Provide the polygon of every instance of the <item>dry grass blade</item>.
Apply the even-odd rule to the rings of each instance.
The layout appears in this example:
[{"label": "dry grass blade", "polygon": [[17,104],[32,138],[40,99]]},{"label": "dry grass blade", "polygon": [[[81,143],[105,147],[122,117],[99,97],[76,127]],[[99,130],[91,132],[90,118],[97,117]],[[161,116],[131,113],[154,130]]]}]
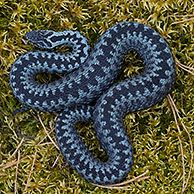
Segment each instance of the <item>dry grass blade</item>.
[{"label": "dry grass blade", "polygon": [[173,104],[172,103],[170,93],[167,97],[168,100],[170,104],[171,108],[173,112],[173,115],[175,120],[176,126],[178,130],[179,134],[178,138],[180,146],[182,159],[183,167],[183,179],[182,192],[185,184],[185,171],[184,156],[182,142],[180,137],[181,135],[180,127],[179,127],[176,115]]},{"label": "dry grass blade", "polygon": [[[188,184],[188,180],[189,181],[192,169],[193,161],[193,149],[192,140],[190,135],[183,122],[181,121],[181,123],[189,138],[190,144],[191,154],[191,158],[190,163],[189,172],[186,182],[185,181],[185,174],[184,157],[183,150],[181,141],[179,136],[178,135],[180,145],[181,147],[181,152],[183,164],[183,185],[181,194],[183,194]],[[176,124],[178,131],[181,137],[181,133],[180,128],[178,124],[177,117],[177,115],[180,120],[181,120],[180,114],[179,116],[178,110],[172,98],[169,93],[168,97],[167,97],[170,104],[171,108],[172,109]]]},{"label": "dry grass blade", "polygon": [[125,186],[126,187],[116,187],[105,185],[106,186],[100,185],[94,185],[102,188],[111,189],[117,189],[122,190],[120,189],[125,190],[131,190],[133,189],[129,189],[129,188]]},{"label": "dry grass blade", "polygon": [[182,66],[193,71],[194,71],[194,68],[184,65],[178,62],[175,62],[180,66]]},{"label": "dry grass blade", "polygon": [[[47,138],[47,134],[36,146],[43,145],[41,143]],[[53,128],[49,133],[49,136],[54,130]]]},{"label": "dry grass blade", "polygon": [[18,157],[16,167],[16,171],[15,184],[15,194],[17,194],[17,179],[18,173],[18,169],[20,158],[20,149],[18,152]]},{"label": "dry grass blade", "polygon": [[186,132],[189,138],[190,145],[191,155],[190,163],[189,172],[186,183],[185,184],[183,188],[182,194],[184,192],[188,184],[188,182],[190,178],[193,164],[193,147],[192,140],[190,134],[184,124],[181,120],[181,118],[178,112],[178,110],[171,96],[169,95],[168,96],[170,101],[171,101],[173,108],[174,106],[174,112],[175,110],[178,117],[180,120],[181,124]]},{"label": "dry grass blade", "polygon": [[38,146],[51,145],[54,143],[51,142],[46,142],[41,144],[35,145]]},{"label": "dry grass blade", "polygon": [[45,131],[48,137],[58,150],[60,150],[56,143],[54,141],[51,137],[47,130],[46,129],[46,128],[41,119],[40,115],[38,115],[39,120]]},{"label": "dry grass blade", "polygon": [[25,194],[30,181],[30,179],[34,166],[36,158],[37,151],[36,153],[35,151],[35,153],[32,165],[28,178],[25,188],[23,194]]},{"label": "dry grass blade", "polygon": [[9,160],[13,157],[21,146],[24,140],[24,138],[22,138],[22,139],[18,145],[16,149],[13,153],[8,159]]},{"label": "dry grass blade", "polygon": [[[191,74],[194,75],[194,68],[191,67],[189,67],[178,62],[175,63],[181,68],[184,70],[190,73]],[[192,71],[189,70],[192,70]],[[192,71],[193,71],[193,72]]]},{"label": "dry grass blade", "polygon": [[132,190],[127,187],[129,186],[119,187],[119,186],[128,184],[135,181],[142,180],[149,178],[151,176],[142,177],[150,171],[146,171],[146,172],[134,178],[129,180],[130,181],[126,181],[121,183],[109,185],[102,185],[92,184],[94,185],[102,188],[115,189]]},{"label": "dry grass blade", "polygon": [[51,168],[55,168],[54,167],[58,161],[60,156],[59,154],[56,159]]},{"label": "dry grass blade", "polygon": [[194,20],[194,16],[193,18],[186,19],[181,21],[174,22],[171,24],[177,24],[186,22]]},{"label": "dry grass blade", "polygon": [[176,17],[194,17],[194,14],[190,14],[188,15],[176,15]]},{"label": "dry grass blade", "polygon": [[[0,170],[1,171],[14,165],[17,164],[17,161],[15,160],[11,162],[4,165],[0,165],[3,166]],[[21,161],[27,158],[28,157],[25,157],[20,160]]]},{"label": "dry grass blade", "polygon": [[175,17],[179,17],[186,18],[184,17],[189,17],[191,18],[184,19],[180,21],[173,22],[172,24],[177,24],[186,22],[194,20],[194,16],[193,18],[194,15],[192,14],[188,14],[190,15],[179,15]]},{"label": "dry grass blade", "polygon": [[28,40],[22,39],[22,40],[24,44],[28,44]]},{"label": "dry grass blade", "polygon": [[0,173],[0,176],[4,176],[8,174],[5,173]]}]

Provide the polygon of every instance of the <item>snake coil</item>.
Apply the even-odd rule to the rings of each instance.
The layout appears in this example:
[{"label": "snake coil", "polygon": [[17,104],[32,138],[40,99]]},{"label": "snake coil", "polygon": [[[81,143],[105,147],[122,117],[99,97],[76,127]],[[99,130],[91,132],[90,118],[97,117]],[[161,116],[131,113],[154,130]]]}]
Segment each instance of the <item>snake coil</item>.
[{"label": "snake coil", "polygon": [[[161,101],[170,91],[175,80],[176,71],[173,54],[165,40],[155,31],[151,28],[143,24],[135,22],[122,22],[113,26],[104,32],[99,38],[90,53],[90,47],[87,39],[79,32],[70,30],[59,32],[44,30],[31,31],[26,34],[27,39],[35,45],[41,48],[51,49],[57,46],[67,45],[72,47],[72,53],[65,53],[42,51],[38,50],[25,53],[16,60],[13,65],[10,74],[10,84],[14,94],[24,106],[13,114],[32,108],[32,109],[47,112],[61,112],[56,123],[56,135],[59,147],[65,160],[85,179],[90,182],[98,184],[111,184],[119,182],[126,177],[131,168],[133,161],[132,145],[126,132],[123,122],[123,118],[127,113],[142,110],[152,106]],[[108,161],[102,162],[94,157],[82,141],[77,133],[75,125],[78,121],[87,121],[92,120],[94,124],[96,135],[102,147],[108,156]],[[143,60],[145,65],[145,69],[143,73],[115,84],[113,83],[118,74],[123,57],[130,50],[136,50]],[[42,72],[55,73],[67,73],[67,75],[58,80],[52,82],[48,84],[38,84],[35,80],[35,75]],[[90,106],[90,103],[97,100],[95,106]]]}]

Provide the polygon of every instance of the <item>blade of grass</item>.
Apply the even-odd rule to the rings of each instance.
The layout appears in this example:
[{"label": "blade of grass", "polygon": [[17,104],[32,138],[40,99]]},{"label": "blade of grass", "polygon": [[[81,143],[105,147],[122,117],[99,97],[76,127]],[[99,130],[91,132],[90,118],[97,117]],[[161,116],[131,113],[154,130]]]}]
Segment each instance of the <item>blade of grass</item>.
[{"label": "blade of grass", "polygon": [[36,158],[37,152],[35,152],[33,161],[32,165],[28,178],[27,182],[25,186],[23,194],[25,194],[28,186],[29,186],[30,180],[31,175],[33,170]]}]

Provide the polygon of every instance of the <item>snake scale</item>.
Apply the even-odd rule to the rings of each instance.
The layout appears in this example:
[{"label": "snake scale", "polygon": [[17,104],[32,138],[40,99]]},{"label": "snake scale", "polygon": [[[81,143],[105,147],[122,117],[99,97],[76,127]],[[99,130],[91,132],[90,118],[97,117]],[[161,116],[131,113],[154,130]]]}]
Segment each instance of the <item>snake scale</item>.
[{"label": "snake scale", "polygon": [[[10,74],[10,84],[14,94],[24,106],[24,107],[14,112],[14,114],[31,108],[35,110],[46,112],[61,112],[56,123],[56,135],[59,147],[65,160],[87,181],[97,184],[113,184],[121,181],[126,177],[132,166],[133,162],[133,156],[132,145],[124,127],[123,118],[127,113],[142,110],[152,106],[161,101],[170,91],[175,80],[176,71],[174,59],[173,55],[166,41],[155,31],[146,25],[135,22],[121,22],[109,28],[100,36],[91,50],[88,41],[81,33],[71,30],[60,32],[46,30],[39,30],[31,31],[26,34],[27,39],[36,46],[42,48],[51,49],[57,46],[62,46],[66,45],[72,47],[72,52],[68,53],[52,52],[36,50],[25,53],[16,60],[13,65]],[[108,156],[108,160],[103,162],[94,157],[82,141],[77,132],[75,126],[78,121],[94,121],[94,127],[98,140]],[[123,58],[129,50],[134,50],[138,52],[145,64],[144,72],[139,75],[134,76],[117,83],[113,83],[119,72]],[[35,80],[36,74],[41,72],[56,73],[67,73],[64,77],[47,84],[38,84]],[[90,105],[93,101],[97,101],[94,106]]]}]

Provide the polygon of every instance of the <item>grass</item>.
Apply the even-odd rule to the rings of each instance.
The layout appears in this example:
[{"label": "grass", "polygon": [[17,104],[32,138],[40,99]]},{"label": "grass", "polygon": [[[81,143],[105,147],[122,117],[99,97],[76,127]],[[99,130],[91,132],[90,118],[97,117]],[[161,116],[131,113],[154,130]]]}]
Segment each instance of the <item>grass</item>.
[{"label": "grass", "polygon": [[[116,1],[104,0],[73,0],[69,1],[63,0],[28,0],[0,0],[0,7],[0,122],[0,193],[105,193],[110,194],[119,193],[157,193],[183,193],[183,184],[187,179],[191,162],[191,152],[189,138],[181,123],[183,122],[191,137],[194,144],[194,81],[192,72],[194,67],[194,5],[192,0],[181,0],[177,1],[171,0],[164,1],[160,0],[120,0]],[[54,128],[56,115],[31,111],[12,116],[13,111],[22,105],[13,95],[9,83],[9,74],[12,64],[21,54],[34,49],[32,45],[23,43],[24,36],[27,31],[38,29],[48,29],[59,31],[70,29],[77,30],[86,35],[92,46],[99,36],[108,28],[121,21],[136,21],[149,25],[161,34],[168,42],[174,54],[177,65],[177,78],[171,94],[181,117],[176,123],[169,101],[165,99],[160,103],[146,110],[126,115],[124,122],[134,148],[134,164],[125,182],[148,171],[146,179],[132,182],[128,184],[129,191],[124,188],[116,189],[100,188],[85,181],[64,161],[56,145],[51,142],[56,142]],[[103,158],[104,154],[100,148],[94,133],[92,124],[79,123],[78,131],[95,156]],[[141,61],[135,53],[129,53],[126,57],[123,66],[123,70],[118,79],[123,79],[142,70]],[[185,193],[194,193],[194,173],[192,165],[191,175]],[[183,173],[183,165],[182,158],[184,158],[185,173]],[[176,127],[180,125],[180,132]],[[131,64],[138,65],[133,68]],[[41,79],[48,81],[47,77]],[[180,155],[183,150],[184,157]],[[44,129],[40,121],[45,125]],[[180,139],[183,144],[181,148]]]}]

